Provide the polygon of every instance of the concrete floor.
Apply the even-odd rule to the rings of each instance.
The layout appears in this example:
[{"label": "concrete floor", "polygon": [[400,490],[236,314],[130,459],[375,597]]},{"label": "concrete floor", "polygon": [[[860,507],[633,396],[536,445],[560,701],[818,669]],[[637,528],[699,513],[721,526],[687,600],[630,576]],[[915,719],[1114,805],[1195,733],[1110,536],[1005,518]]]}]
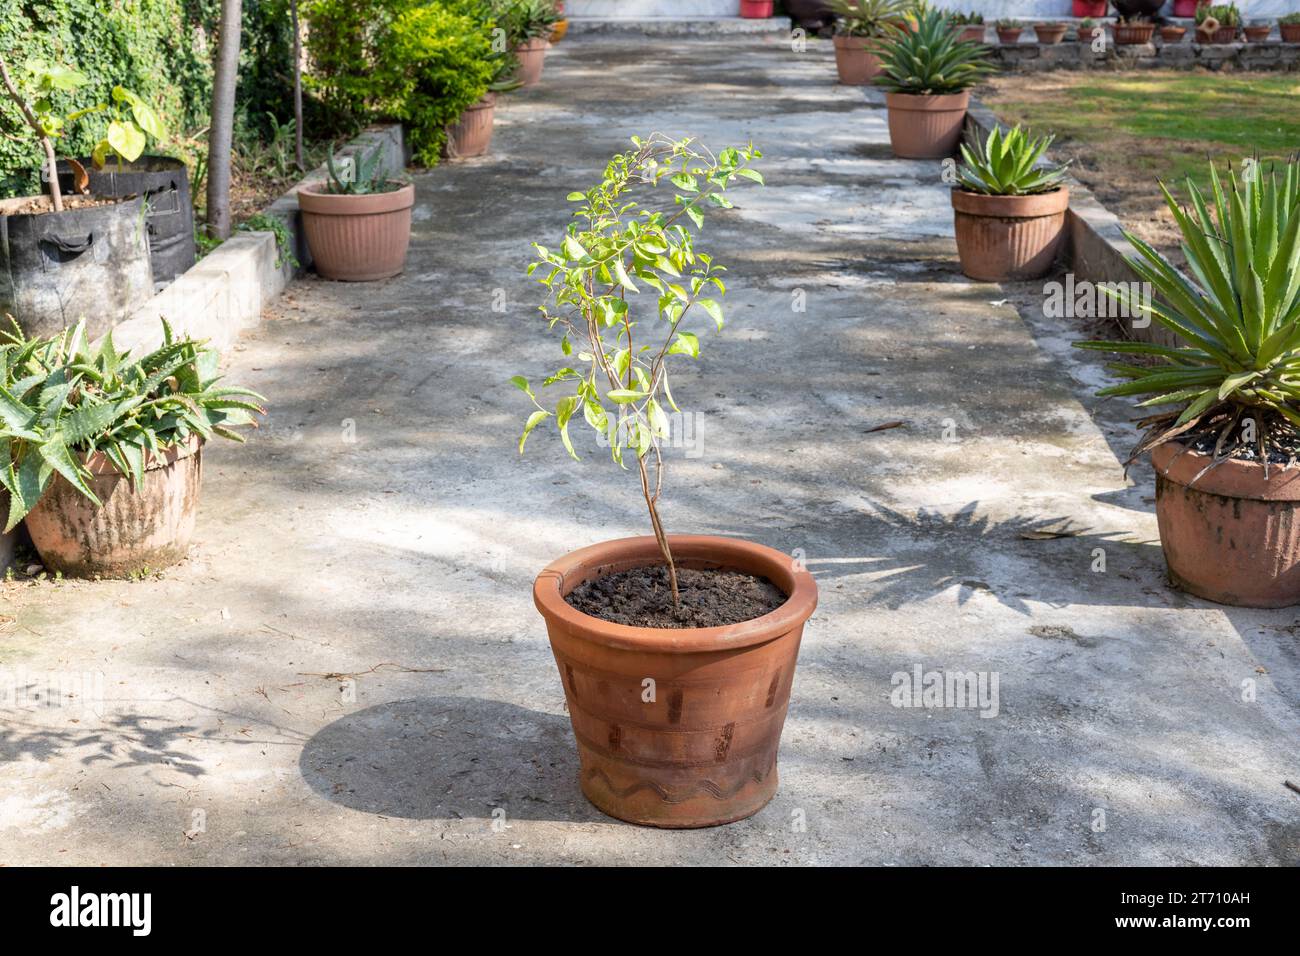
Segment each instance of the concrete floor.
[{"label": "concrete floor", "polygon": [[[1300,861],[1300,799],[1283,781],[1300,778],[1300,625],[1294,612],[1228,610],[1166,587],[1146,466],[1122,474],[1129,408],[1089,397],[1105,374],[1092,357],[1069,349],[1076,327],[1040,316],[1041,286],[998,288],[959,275],[939,164],[892,160],[879,95],[835,86],[827,48],[797,56],[773,40],[680,43],[583,39],[556,48],[541,87],[506,98],[492,158],[421,174],[409,271],[377,285],[300,281],[231,355],[230,376],[267,394],[273,413],[248,446],[210,446],[197,542],[186,563],[143,582],[6,584],[0,638],[0,863],[158,864],[221,863],[1295,864]],[[729,326],[675,377],[677,401],[703,414],[702,456],[671,455],[664,518],[670,530],[747,536],[804,557],[821,585],[821,605],[807,629],[784,737],[779,796],[753,819],[711,831],[659,832],[610,821],[582,800],[561,686],[529,591],[533,575],[557,554],[598,540],[647,532],[635,484],[582,435],[583,463],[567,460],[553,431],[536,433],[522,461],[513,448],[528,407],[506,378],[553,369],[558,352],[536,315],[537,287],[523,275],[532,238],[553,244],[566,223],[566,193],[587,187],[628,136],[658,129],[726,145],[751,138],[766,150],[767,188],[739,191],[735,212],[713,216],[705,241],[730,268]],[[997,674],[999,712],[892,707],[892,675],[915,668]],[[88,674],[88,689],[53,708],[33,707],[12,688]],[[1051,539],[1031,532],[1067,526],[1078,534]]]}]

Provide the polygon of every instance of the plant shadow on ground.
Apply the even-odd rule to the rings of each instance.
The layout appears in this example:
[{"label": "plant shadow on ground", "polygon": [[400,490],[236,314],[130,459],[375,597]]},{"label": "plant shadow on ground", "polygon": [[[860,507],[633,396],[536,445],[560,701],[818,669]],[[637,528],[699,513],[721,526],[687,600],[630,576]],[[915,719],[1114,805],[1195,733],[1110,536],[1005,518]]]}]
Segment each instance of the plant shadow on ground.
[{"label": "plant shadow on ground", "polygon": [[451,696],[399,700],[366,708],[330,723],[308,741],[298,762],[304,781],[327,800],[363,812],[409,819],[492,819],[494,809],[503,809],[508,818],[583,821],[607,820],[584,800],[577,787],[578,762],[569,721],[566,716],[543,713],[496,700]]}]

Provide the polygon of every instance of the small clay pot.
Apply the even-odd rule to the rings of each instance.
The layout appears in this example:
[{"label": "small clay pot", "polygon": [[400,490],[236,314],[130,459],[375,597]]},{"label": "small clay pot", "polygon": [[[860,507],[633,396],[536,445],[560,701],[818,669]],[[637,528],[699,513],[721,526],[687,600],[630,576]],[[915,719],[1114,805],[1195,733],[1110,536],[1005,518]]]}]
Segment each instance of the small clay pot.
[{"label": "small clay pot", "polygon": [[879,42],[876,38],[835,35],[834,40],[836,63],[839,82],[846,85],[868,85],[883,69],[883,62],[873,51],[877,48]]},{"label": "small clay pot", "polygon": [[1000,43],[1003,45],[1015,45],[1019,43],[1023,28],[1017,28],[1010,29],[1002,28],[996,28],[996,32]]},{"label": "small clay pot", "polygon": [[1266,41],[1271,33],[1271,26],[1250,26],[1243,28],[1244,35],[1247,41],[1257,43]]},{"label": "small clay pot", "polygon": [[145,472],[139,490],[100,452],[87,457],[86,465],[91,474],[88,485],[104,505],[98,508],[60,475],[56,475],[24,522],[45,568],[75,577],[120,577],[147,569],[158,570],[169,566],[184,558],[194,530],[202,475],[202,448],[196,436],[185,444],[171,448],[161,457],[146,452]]},{"label": "small clay pot", "polygon": [[1090,44],[1099,37],[1105,37],[1105,28],[1101,26],[1096,26],[1086,29],[1079,29],[1076,34],[1076,38],[1079,43]]},{"label": "small clay pot", "polygon": [[345,195],[328,193],[313,186],[304,186],[297,194],[302,217],[303,229],[317,272],[325,278],[346,281],[371,281],[395,276],[402,271],[409,243],[414,192],[411,183],[392,191],[365,195]]},{"label": "small clay pot", "polygon": [[547,40],[543,37],[537,37],[524,42],[515,48],[514,52],[519,61],[519,67],[515,74],[515,78],[526,88],[536,85],[541,80],[547,46]]},{"label": "small clay pot", "polygon": [[1221,463],[1191,483],[1212,459],[1173,441],[1154,448],[1151,459],[1156,473],[1156,513],[1163,550],[1173,584],[1195,595],[1226,605],[1267,608],[1300,604],[1300,467],[1269,467],[1267,479],[1260,463],[1232,459]]},{"label": "small clay pot", "polygon": [[760,19],[772,18],[774,10],[774,0],[741,0],[740,13],[741,18]]},{"label": "small clay pot", "polygon": [[1230,26],[1221,26],[1212,31],[1197,30],[1196,41],[1201,44],[1230,44],[1236,42],[1237,28]]},{"label": "small clay pot", "polygon": [[1186,27],[1167,25],[1160,27],[1159,32],[1162,41],[1168,45],[1178,44],[1182,41],[1187,32]]},{"label": "small clay pot", "polygon": [[1282,41],[1288,43],[1300,43],[1300,23],[1279,23],[1279,29]]},{"label": "small clay pot", "polygon": [[455,160],[482,156],[489,152],[493,133],[496,93],[489,92],[480,100],[465,110],[456,122],[447,128],[447,139],[444,152],[447,159]]},{"label": "small clay pot", "polygon": [[1067,31],[1067,25],[1062,23],[1035,24],[1034,29],[1038,42],[1043,45],[1052,45],[1061,43]]},{"label": "small clay pot", "polygon": [[945,158],[954,155],[962,137],[964,120],[969,103],[969,91],[955,94],[929,95],[890,92],[886,94],[890,140],[893,151],[898,158],[923,159]]},{"label": "small clay pot", "polygon": [[968,277],[984,281],[1000,281],[1041,277],[1051,270],[1065,234],[1065,222],[1069,199],[1069,189],[1063,186],[1053,192],[1024,196],[1005,196],[985,195],[958,188],[952,191],[956,240],[962,271]]},{"label": "small clay pot", "polygon": [[983,43],[986,36],[986,26],[982,24],[973,24],[962,27],[959,37],[959,41]]},{"label": "small clay pot", "polygon": [[575,610],[563,598],[582,582],[620,571],[663,563],[655,538],[647,536],[601,543],[569,553],[543,570],[534,584],[534,603],[544,618],[564,690],[580,757],[579,781],[583,794],[603,813],[631,823],[672,828],[715,826],[748,817],[763,807],[777,790],[777,755],[804,624],[817,606],[817,587],[810,573],[788,555],[748,541],[712,536],[669,536],[674,557],[680,567],[732,569],[766,577],[789,596],[783,605],[762,617],[728,626],[686,629],[639,628],[606,622]]},{"label": "small clay pot", "polygon": [[1144,23],[1124,24],[1116,23],[1113,27],[1113,37],[1116,45],[1136,45],[1150,43],[1155,30],[1155,23]]}]

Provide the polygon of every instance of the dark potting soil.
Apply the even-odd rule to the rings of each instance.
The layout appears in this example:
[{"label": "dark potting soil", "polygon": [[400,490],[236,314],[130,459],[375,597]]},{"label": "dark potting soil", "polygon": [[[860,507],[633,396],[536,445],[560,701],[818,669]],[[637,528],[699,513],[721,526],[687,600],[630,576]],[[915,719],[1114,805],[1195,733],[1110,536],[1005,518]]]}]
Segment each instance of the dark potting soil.
[{"label": "dark potting soil", "polygon": [[565,597],[568,604],[581,612],[611,623],[650,628],[696,628],[728,625],[760,617],[785,603],[787,596],[766,578],[735,571],[678,569],[678,583],[681,606],[679,610],[674,608],[666,566],[654,566],[627,570],[584,582]]},{"label": "dark potting soil", "polygon": [[[1264,449],[1269,465],[1285,467],[1297,464],[1300,460],[1300,433],[1281,419],[1274,419],[1268,423],[1264,433],[1266,437]],[[1195,429],[1177,440],[1204,455],[1213,456],[1223,424],[1222,419],[1203,429]],[[1223,451],[1226,458],[1251,462],[1262,462],[1257,442],[1247,443],[1240,440],[1240,426],[1224,444]]]}]

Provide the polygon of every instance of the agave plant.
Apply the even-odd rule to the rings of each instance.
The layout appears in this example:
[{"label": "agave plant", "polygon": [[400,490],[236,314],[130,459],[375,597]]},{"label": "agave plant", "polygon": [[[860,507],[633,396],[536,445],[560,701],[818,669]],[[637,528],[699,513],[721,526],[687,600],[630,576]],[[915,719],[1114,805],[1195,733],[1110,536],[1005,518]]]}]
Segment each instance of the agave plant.
[{"label": "agave plant", "polygon": [[1054,140],[1053,135],[1034,139],[1018,125],[1004,133],[998,126],[986,137],[980,150],[975,152],[966,143],[961,146],[963,164],[958,173],[960,184],[968,190],[987,195],[1010,196],[1033,195],[1052,191],[1060,187],[1065,177],[1065,167],[1040,168],[1039,163]]},{"label": "agave plant", "polygon": [[[1228,169],[1226,186],[1211,164],[1209,200],[1193,180],[1186,181],[1191,208],[1182,208],[1162,182],[1161,190],[1182,234],[1182,249],[1194,282],[1138,237],[1125,233],[1139,253],[1129,263],[1162,301],[1147,301],[1122,287],[1104,289],[1133,314],[1148,315],[1184,343],[1175,347],[1144,343],[1091,341],[1076,343],[1079,347],[1151,357],[1153,364],[1114,364],[1109,367],[1129,381],[1100,390],[1099,395],[1147,396],[1138,407],[1172,406],[1140,421],[1148,430],[1132,456],[1180,436],[1215,438],[1213,464],[1237,453],[1248,440],[1268,467],[1264,450],[1285,432],[1300,431],[1300,161],[1294,158],[1278,167],[1246,159],[1238,173]],[[1249,419],[1255,426],[1237,428]]]},{"label": "agave plant", "polygon": [[82,323],[46,339],[27,339],[11,317],[12,331],[0,332],[0,482],[11,497],[6,530],[10,530],[34,507],[56,473],[97,505],[102,504],[87,483],[86,457],[100,451],[137,489],[142,483],[147,454],[160,455],[195,436],[205,441],[215,435],[243,442],[235,427],[255,424],[264,399],[246,388],[217,386],[216,352],[189,338],[176,339],[164,320],[164,344],[138,361],[115,349],[110,333],[92,350]]},{"label": "agave plant", "polygon": [[894,93],[937,95],[959,93],[973,86],[995,69],[988,59],[985,48],[978,43],[961,40],[942,11],[931,11],[918,18],[914,29],[909,31],[891,27],[882,49],[883,73],[874,81]]},{"label": "agave plant", "polygon": [[906,0],[829,0],[828,5],[838,20],[837,30],[843,35],[855,37],[879,37],[885,34],[889,26],[896,24],[906,14],[908,7]]},{"label": "agave plant", "polygon": [[350,171],[340,170],[336,162],[332,146],[329,147],[326,162],[328,178],[326,190],[332,194],[363,195],[391,192],[401,187],[401,183],[387,177],[381,163],[382,157],[381,150],[357,151],[352,158],[352,167]]}]

